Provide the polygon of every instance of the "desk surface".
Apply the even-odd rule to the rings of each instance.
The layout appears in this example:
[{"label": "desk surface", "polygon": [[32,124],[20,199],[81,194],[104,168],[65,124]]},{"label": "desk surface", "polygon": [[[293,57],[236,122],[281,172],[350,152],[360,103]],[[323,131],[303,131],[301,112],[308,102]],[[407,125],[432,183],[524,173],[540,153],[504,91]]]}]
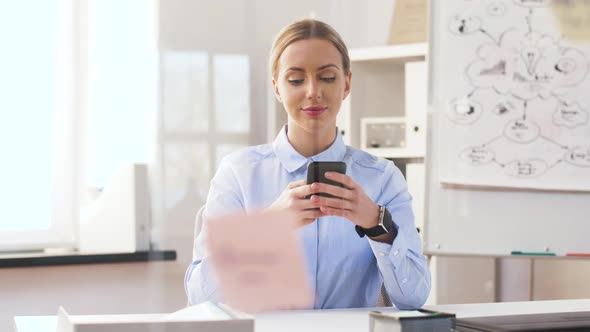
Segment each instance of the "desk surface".
[{"label": "desk surface", "polygon": [[[369,327],[368,311],[374,310],[385,311],[397,311],[392,308],[363,308],[361,309],[325,310],[303,311],[296,311],[260,314],[256,315],[256,332],[284,331],[289,332],[311,331],[326,332],[351,332],[368,331]],[[494,303],[439,305],[424,307],[428,309],[455,313],[459,318],[485,316],[563,312],[590,311],[590,299],[577,300],[541,301]],[[54,332],[57,320],[56,316],[20,316],[14,318],[19,332]]]}]

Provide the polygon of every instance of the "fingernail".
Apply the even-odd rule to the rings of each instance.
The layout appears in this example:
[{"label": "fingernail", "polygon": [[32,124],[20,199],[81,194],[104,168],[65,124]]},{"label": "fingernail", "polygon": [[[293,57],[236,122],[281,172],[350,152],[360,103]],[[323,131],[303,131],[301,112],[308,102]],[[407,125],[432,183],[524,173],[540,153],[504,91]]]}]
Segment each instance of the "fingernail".
[{"label": "fingernail", "polygon": [[325,177],[330,178],[328,177],[332,177],[332,173],[330,172],[326,172],[325,175]]},{"label": "fingernail", "polygon": [[311,200],[315,202],[319,201],[319,197],[316,195],[312,195],[311,198]]},{"label": "fingernail", "polygon": [[318,183],[314,183],[311,185],[311,189],[315,190],[319,189],[319,185]]}]

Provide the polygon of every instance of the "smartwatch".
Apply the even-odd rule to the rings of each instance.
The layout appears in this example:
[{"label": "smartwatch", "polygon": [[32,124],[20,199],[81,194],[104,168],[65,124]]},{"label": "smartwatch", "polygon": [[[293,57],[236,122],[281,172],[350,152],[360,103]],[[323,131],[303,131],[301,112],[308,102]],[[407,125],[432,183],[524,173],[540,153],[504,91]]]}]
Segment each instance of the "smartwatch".
[{"label": "smartwatch", "polygon": [[394,229],[392,217],[388,210],[383,206],[379,206],[379,214],[378,225],[374,227],[366,229],[358,225],[355,226],[355,230],[361,238],[365,236],[372,237],[376,237],[385,234],[389,233]]}]

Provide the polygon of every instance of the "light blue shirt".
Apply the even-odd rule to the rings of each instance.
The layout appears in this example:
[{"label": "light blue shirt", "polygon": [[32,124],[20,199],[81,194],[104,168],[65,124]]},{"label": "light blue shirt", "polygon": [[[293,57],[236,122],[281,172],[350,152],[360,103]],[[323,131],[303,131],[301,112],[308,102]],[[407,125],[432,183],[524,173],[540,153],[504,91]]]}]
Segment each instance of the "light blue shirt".
[{"label": "light blue shirt", "polygon": [[328,149],[310,158],[304,158],[289,143],[284,126],[273,143],[246,148],[229,155],[222,160],[218,170],[212,181],[203,218],[203,228],[195,241],[194,258],[186,273],[185,288],[190,302],[194,304],[209,300],[220,301],[217,284],[207,257],[205,237],[208,217],[238,210],[250,211],[268,207],[278,198],[290,182],[306,178],[307,164],[311,161],[344,161],[347,165],[347,174],[364,189],[377,205],[385,205],[392,216],[398,233],[392,245],[374,241],[366,237],[360,238],[356,232],[353,223],[341,217],[328,216],[319,218],[314,222],[300,229],[309,279],[315,291],[315,308],[375,307],[383,282],[393,304],[400,309],[420,308],[427,299],[431,286],[429,270],[421,249],[421,242],[414,223],[414,217],[411,205],[412,199],[403,176],[393,162],[372,155],[345,145],[339,132],[334,142]]}]

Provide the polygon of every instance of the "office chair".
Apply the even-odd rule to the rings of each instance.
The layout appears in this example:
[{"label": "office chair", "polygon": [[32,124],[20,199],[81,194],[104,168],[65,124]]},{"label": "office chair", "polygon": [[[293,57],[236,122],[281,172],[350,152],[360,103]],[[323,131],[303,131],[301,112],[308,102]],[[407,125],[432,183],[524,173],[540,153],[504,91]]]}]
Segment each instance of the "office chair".
[{"label": "office chair", "polygon": [[[194,232],[193,242],[196,241],[202,229],[203,225],[203,220],[202,216],[204,212],[205,208],[205,204],[199,208],[199,209],[195,217]],[[197,257],[203,256],[197,253],[198,249],[197,248],[196,243],[193,243],[193,254],[192,258],[193,262]],[[187,307],[191,306],[190,299],[187,299]]]},{"label": "office chair", "polygon": [[[194,234],[193,241],[196,241],[203,227],[203,214],[205,210],[206,206],[207,205],[204,205],[199,208],[195,218],[194,230]],[[201,257],[203,253],[198,254],[200,253],[196,252],[198,251],[197,245],[193,244],[193,259],[194,261],[197,257]]]}]

